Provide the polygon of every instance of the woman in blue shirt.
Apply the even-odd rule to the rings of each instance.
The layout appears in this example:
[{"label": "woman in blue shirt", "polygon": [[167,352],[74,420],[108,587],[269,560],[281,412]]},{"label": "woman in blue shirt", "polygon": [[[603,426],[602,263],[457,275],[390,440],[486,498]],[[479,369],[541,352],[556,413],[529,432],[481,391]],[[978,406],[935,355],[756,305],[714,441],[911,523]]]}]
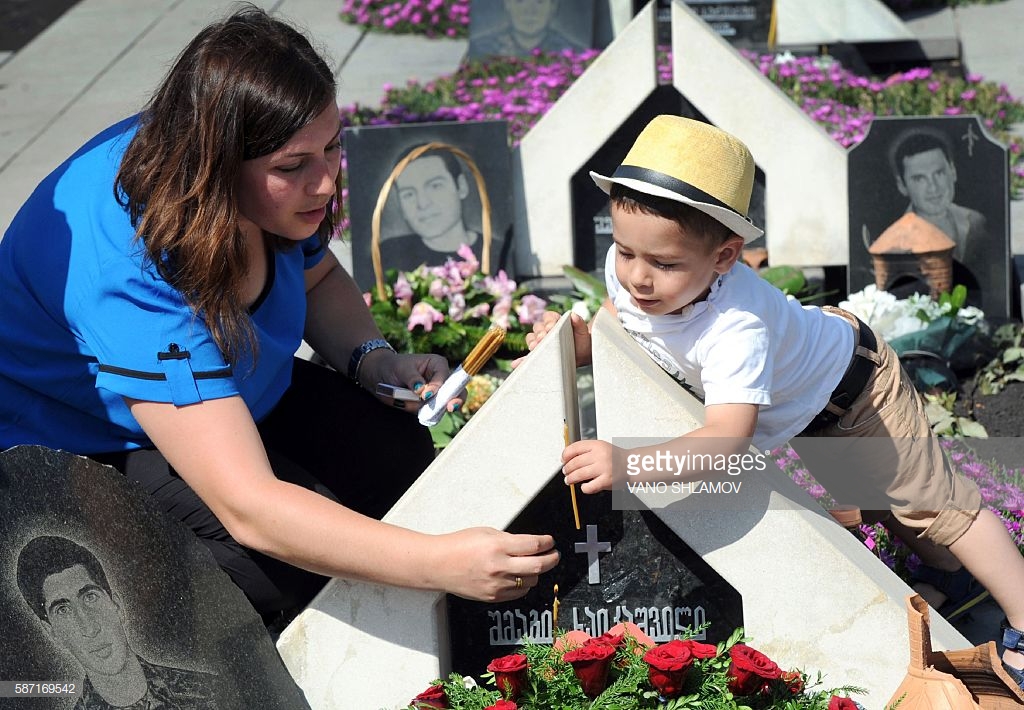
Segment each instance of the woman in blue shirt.
[{"label": "woman in blue shirt", "polygon": [[[381,337],[353,281],[325,246],[337,226],[341,128],[331,70],[298,31],[249,6],[206,28],[186,47],[142,112],[103,131],[46,178],[23,206],[0,242],[0,449],[27,443],[68,450],[114,465],[156,497],[163,508],[191,527],[262,614],[306,603],[330,575],[449,592],[479,600],[506,600],[522,596],[558,559],[550,537],[476,529],[432,537],[381,523],[380,518],[429,462],[433,452],[428,434],[407,413],[381,403],[366,391],[380,381],[405,386],[431,398],[449,370],[437,355],[397,355]],[[293,357],[303,338],[334,368],[324,368]]]}]

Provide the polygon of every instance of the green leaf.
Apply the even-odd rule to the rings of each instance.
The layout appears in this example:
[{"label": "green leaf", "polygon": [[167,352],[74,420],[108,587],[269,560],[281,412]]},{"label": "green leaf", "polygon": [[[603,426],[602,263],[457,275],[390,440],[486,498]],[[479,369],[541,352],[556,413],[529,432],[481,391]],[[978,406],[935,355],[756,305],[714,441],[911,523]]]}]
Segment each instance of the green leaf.
[{"label": "green leaf", "polygon": [[1005,350],[1002,355],[1002,362],[1008,364],[1020,360],[1024,360],[1024,348],[1018,347],[1010,347]]},{"label": "green leaf", "polygon": [[966,437],[972,437],[984,439],[988,438],[987,430],[981,423],[962,417],[957,417],[957,423],[962,435]]},{"label": "green leaf", "polygon": [[607,296],[607,291],[604,282],[590,274],[570,265],[563,265],[563,272],[572,284],[574,288],[582,294],[588,297],[598,299],[603,301]]},{"label": "green leaf", "polygon": [[805,289],[807,284],[806,279],[802,271],[792,266],[780,265],[782,266],[768,267],[760,272],[761,277],[781,290],[788,295],[795,295],[800,293]]}]

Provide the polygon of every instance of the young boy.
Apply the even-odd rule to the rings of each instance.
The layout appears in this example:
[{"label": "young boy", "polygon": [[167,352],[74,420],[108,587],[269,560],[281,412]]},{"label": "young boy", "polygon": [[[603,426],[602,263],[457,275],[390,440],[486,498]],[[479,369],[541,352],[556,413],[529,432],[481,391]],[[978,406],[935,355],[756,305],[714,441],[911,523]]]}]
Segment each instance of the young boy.
[{"label": "young boy", "polygon": [[[747,217],[755,164],[747,147],[734,137],[706,123],[664,114],[649,122],[611,178],[591,173],[596,184],[610,196],[614,243],[606,259],[607,304],[625,328],[659,365],[705,402],[705,424],[681,438],[688,448],[702,443],[702,451],[745,452],[751,441],[760,450],[775,448],[800,434],[793,446],[829,465],[808,468],[827,489],[852,484],[835,473],[836,466],[809,437],[887,437],[870,442],[875,449],[890,449],[889,466],[861,466],[859,485],[878,487],[890,509],[885,524],[925,560],[921,592],[950,613],[963,610],[987,594],[973,580],[978,579],[1006,612],[1003,661],[1016,681],[1024,687],[1024,570],[1024,560],[996,515],[982,507],[977,485],[950,470],[935,442],[920,399],[891,348],[853,315],[835,308],[803,307],[737,260],[745,243],[763,234]],[[585,440],[571,444],[563,452],[565,483],[580,484],[584,494],[608,489],[623,476],[612,464],[626,459],[608,442]],[[578,365],[590,363],[591,346],[587,325],[575,315],[572,322]],[[551,312],[527,339],[532,350],[558,318]]]}]

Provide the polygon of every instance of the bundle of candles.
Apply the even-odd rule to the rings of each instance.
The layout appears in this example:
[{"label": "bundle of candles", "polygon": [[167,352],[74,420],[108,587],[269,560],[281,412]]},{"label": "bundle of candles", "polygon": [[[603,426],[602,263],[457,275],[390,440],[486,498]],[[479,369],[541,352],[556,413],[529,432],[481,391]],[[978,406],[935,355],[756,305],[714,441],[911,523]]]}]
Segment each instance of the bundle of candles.
[{"label": "bundle of candles", "polygon": [[504,340],[507,331],[498,326],[492,326],[468,354],[460,366],[453,371],[445,381],[432,399],[425,403],[418,412],[418,420],[423,426],[435,426],[444,415],[448,401],[459,394],[466,386],[471,378],[476,375],[494,354]]}]

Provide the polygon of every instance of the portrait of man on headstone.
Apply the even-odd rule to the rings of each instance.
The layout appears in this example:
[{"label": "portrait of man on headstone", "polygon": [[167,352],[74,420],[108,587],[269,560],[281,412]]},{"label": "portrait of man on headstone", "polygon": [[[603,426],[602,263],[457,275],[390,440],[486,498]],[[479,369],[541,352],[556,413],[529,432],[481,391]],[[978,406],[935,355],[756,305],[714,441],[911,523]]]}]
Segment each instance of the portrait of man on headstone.
[{"label": "portrait of man on headstone", "polygon": [[591,47],[593,35],[593,3],[564,0],[474,0],[471,12],[470,40],[468,54],[471,58],[497,55],[504,56],[529,56],[533,51],[554,52],[569,49],[578,51]]},{"label": "portrait of man on headstone", "polygon": [[38,619],[45,636],[61,651],[73,657],[83,669],[85,678],[82,693],[75,706],[75,710],[96,710],[120,707],[161,707],[202,710],[216,708],[213,673],[163,666],[141,657],[133,649],[126,630],[124,607],[119,592],[112,588],[99,559],[82,545],[63,537],[46,535],[33,538],[20,551],[17,561],[17,583],[23,599]]},{"label": "portrait of man on headstone", "polygon": [[890,162],[897,189],[908,201],[906,211],[916,213],[943,231],[956,244],[952,257],[963,264],[971,255],[978,254],[986,238],[986,219],[979,211],[956,203],[957,170],[949,137],[938,130],[922,128],[905,131],[892,144]]},{"label": "portrait of man on headstone", "polygon": [[[397,202],[401,217],[409,228],[409,233],[393,235],[381,241],[382,263],[404,269],[414,268],[420,264],[435,265],[442,263],[463,244],[470,246],[478,259],[482,258],[483,236],[479,216],[467,213],[466,202],[475,186],[472,173],[465,169],[457,154],[443,147],[432,147],[428,145],[413,147],[421,150],[396,176],[392,189],[397,195]],[[500,251],[504,240],[492,238],[491,249]]]},{"label": "portrait of man on headstone", "polygon": [[458,250],[466,244],[489,274],[511,266],[511,170],[506,123],[501,120],[452,124],[415,124],[347,129],[345,136],[348,167],[354,279],[364,288],[369,288],[378,274],[373,262],[374,247],[379,248],[380,270],[412,271],[421,265],[440,266],[451,258],[459,259]]},{"label": "portrait of man on headstone", "polygon": [[968,302],[994,315],[1009,315],[1009,286],[1008,184],[1005,148],[988,137],[976,116],[919,119],[875,118],[866,140],[851,150],[849,160],[851,233],[849,285],[852,292],[874,282],[874,271],[867,249],[889,226],[910,212],[937,228],[952,241],[952,283],[968,288]]}]

